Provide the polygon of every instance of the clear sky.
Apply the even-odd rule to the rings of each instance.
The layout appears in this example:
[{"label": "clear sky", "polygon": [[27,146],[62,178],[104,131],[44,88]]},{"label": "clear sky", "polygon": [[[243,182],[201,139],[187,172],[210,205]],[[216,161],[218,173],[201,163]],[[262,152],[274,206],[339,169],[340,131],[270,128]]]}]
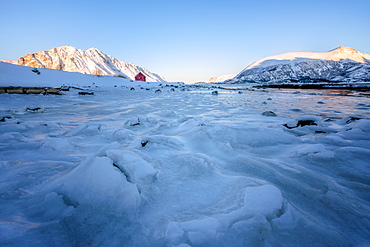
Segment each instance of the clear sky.
[{"label": "clear sky", "polygon": [[354,48],[365,53],[370,53],[370,0],[202,0],[111,0],[102,1],[88,0],[65,0],[61,1],[49,0],[0,0],[0,58],[14,60],[29,53],[45,50],[64,45],[70,45],[80,49],[97,48],[103,52],[125,62],[131,62],[163,76],[169,81],[183,81],[189,83],[208,81],[209,77],[237,73],[253,62],[264,57],[289,52],[305,51],[310,52],[324,52],[343,45]]}]

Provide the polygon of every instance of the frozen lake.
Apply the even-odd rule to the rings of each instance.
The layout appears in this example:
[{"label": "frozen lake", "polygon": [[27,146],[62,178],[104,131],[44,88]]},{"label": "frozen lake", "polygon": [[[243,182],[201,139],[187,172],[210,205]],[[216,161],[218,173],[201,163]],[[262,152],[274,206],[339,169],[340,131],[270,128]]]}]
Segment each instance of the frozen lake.
[{"label": "frozen lake", "polygon": [[227,90],[184,86],[179,88],[171,87],[140,89],[131,90],[125,87],[97,89],[94,95],[79,96],[76,89],[61,95],[30,95],[0,94],[0,155],[0,246],[370,246],[370,98],[358,92],[334,90],[301,90],[255,89]]}]

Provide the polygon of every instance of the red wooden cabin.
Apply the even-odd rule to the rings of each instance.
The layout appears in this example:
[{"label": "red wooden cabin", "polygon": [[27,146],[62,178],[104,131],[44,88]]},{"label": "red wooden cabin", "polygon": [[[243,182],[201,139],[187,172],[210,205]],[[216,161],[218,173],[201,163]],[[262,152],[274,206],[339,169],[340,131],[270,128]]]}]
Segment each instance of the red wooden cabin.
[{"label": "red wooden cabin", "polygon": [[140,72],[140,73],[135,76],[135,81],[146,81],[146,78],[144,74]]}]

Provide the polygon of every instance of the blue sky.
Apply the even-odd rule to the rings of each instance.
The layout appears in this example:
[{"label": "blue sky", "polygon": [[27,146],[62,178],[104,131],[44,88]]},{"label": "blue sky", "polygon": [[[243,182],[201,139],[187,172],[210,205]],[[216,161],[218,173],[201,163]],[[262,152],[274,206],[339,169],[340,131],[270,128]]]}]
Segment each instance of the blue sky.
[{"label": "blue sky", "polygon": [[266,0],[246,1],[236,0],[207,0],[197,1],[193,0],[121,1],[68,0],[62,1],[50,0],[46,1],[0,0],[0,58],[15,60],[26,54],[64,45],[71,45],[83,50],[94,47],[125,62],[131,62],[162,75],[169,81],[183,81],[188,83],[208,81],[210,77],[239,72],[251,63],[261,58],[286,52],[303,51],[322,52],[330,50],[342,45],[351,47],[365,53],[370,53],[370,0],[312,0],[300,1],[282,0],[278,1]]}]

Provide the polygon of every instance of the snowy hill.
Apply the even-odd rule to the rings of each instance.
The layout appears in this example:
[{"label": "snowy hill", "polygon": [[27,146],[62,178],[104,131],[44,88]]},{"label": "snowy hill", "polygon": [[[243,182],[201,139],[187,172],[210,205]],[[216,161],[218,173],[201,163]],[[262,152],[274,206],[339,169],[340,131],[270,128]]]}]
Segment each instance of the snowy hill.
[{"label": "snowy hill", "polygon": [[293,52],[267,57],[259,60],[253,63],[234,77],[233,82],[237,83],[250,82],[285,82],[301,80],[299,81],[329,81],[333,82],[370,81],[370,55],[358,51],[352,48],[342,46],[329,52],[318,53],[310,52]]},{"label": "snowy hill", "polygon": [[34,53],[30,53],[18,59],[17,64],[22,65],[39,68],[55,69],[72,72],[78,72],[86,74],[113,76],[118,76],[128,78],[134,80],[134,77],[140,72],[146,76],[147,81],[154,82],[165,82],[166,80],[160,75],[153,73],[142,67],[137,66],[131,63],[125,62],[118,60],[112,56],[106,54],[95,48],[91,48],[87,50],[83,50],[70,46],[60,46],[62,47],[53,48],[49,50]]},{"label": "snowy hill", "polygon": [[3,87],[15,86],[32,87],[60,87],[64,85],[66,86],[89,87],[110,88],[122,86],[126,86],[129,87],[147,84],[154,86],[160,84],[157,82],[139,82],[119,77],[109,76],[101,76],[56,70],[54,69],[45,69],[39,68],[37,69],[38,73],[33,72],[34,68],[32,67],[18,65],[2,62],[0,62],[0,86]]}]

